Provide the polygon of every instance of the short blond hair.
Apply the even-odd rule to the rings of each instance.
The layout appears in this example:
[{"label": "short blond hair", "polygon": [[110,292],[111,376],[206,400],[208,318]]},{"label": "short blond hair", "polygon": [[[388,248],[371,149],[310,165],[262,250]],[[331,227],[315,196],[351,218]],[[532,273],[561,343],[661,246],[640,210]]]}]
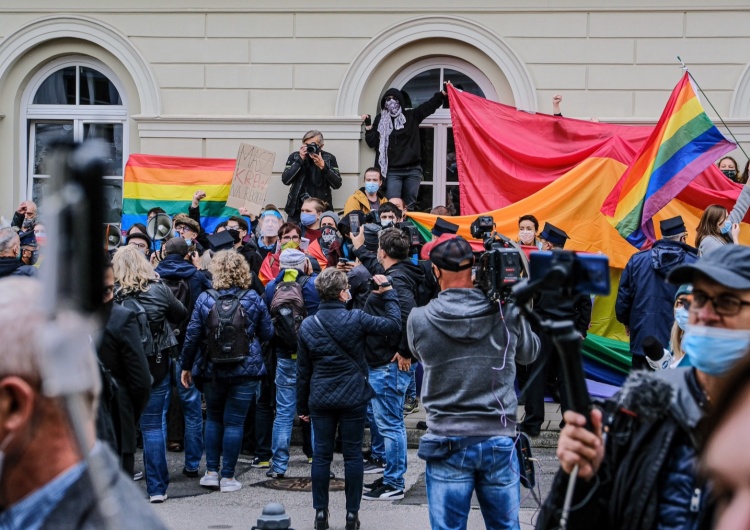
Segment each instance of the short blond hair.
[{"label": "short blond hair", "polygon": [[116,282],[119,286],[119,293],[126,295],[135,292],[142,292],[148,290],[148,285],[150,280],[156,279],[156,274],[151,265],[144,255],[134,246],[130,245],[118,247],[112,259],[113,270]]},{"label": "short blond hair", "polygon": [[248,289],[252,281],[252,274],[245,258],[234,250],[223,250],[215,254],[211,260],[208,270],[213,275],[213,289],[228,289],[232,287],[238,287],[242,289]]}]

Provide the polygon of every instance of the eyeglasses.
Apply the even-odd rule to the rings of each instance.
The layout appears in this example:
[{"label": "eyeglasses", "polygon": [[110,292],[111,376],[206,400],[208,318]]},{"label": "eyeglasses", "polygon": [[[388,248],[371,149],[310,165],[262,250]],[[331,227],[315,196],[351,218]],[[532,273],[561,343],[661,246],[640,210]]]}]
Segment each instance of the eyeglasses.
[{"label": "eyeglasses", "polygon": [[739,314],[743,306],[750,306],[750,302],[743,300],[736,296],[729,294],[721,294],[715,297],[711,297],[706,293],[702,291],[698,291],[694,290],[692,294],[693,299],[691,306],[691,310],[695,312],[704,307],[707,302],[711,301],[715,312],[721,316],[735,316]]},{"label": "eyeglasses", "polygon": [[194,230],[190,227],[186,225],[176,225],[175,227],[175,231],[182,233],[183,232],[189,231],[193,231]]},{"label": "eyeglasses", "polygon": [[131,242],[127,245],[138,247],[136,248],[143,249],[147,249],[148,247],[149,246],[145,243],[137,242]]},{"label": "eyeglasses", "polygon": [[296,235],[293,236],[285,235],[281,237],[281,240],[284,241],[293,240],[298,241],[300,240],[300,236]]}]

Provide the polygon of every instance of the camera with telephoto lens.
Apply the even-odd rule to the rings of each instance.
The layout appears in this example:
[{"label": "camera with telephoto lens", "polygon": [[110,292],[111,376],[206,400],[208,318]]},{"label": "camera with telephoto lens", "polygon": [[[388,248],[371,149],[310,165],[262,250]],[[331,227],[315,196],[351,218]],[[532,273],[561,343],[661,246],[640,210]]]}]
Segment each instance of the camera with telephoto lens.
[{"label": "camera with telephoto lens", "polygon": [[320,148],[317,143],[313,142],[306,144],[306,150],[308,154],[314,154],[319,155],[321,151]]},{"label": "camera with telephoto lens", "polygon": [[[368,283],[368,291],[375,291],[379,290],[380,286],[375,282],[373,278],[370,278],[369,282]],[[392,279],[390,276],[386,276],[388,283],[392,285]]]},{"label": "camera with telephoto lens", "polygon": [[418,230],[414,224],[409,221],[402,221],[404,222],[395,223],[395,227],[399,229],[407,235],[409,242],[411,248],[419,247],[421,243]]},{"label": "camera with telephoto lens", "polygon": [[477,258],[475,283],[492,302],[505,301],[510,297],[512,287],[520,281],[525,268],[524,266],[525,256],[513,241],[495,231],[494,219],[490,216],[480,216],[472,223],[470,228],[472,236],[476,239],[482,239],[486,250]]}]

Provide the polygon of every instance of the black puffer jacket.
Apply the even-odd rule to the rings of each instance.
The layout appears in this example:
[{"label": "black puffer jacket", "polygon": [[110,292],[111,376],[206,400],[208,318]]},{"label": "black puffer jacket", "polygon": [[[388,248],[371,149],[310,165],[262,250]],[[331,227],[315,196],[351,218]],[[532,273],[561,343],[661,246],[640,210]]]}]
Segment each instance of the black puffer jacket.
[{"label": "black puffer jacket", "polygon": [[[366,400],[360,395],[350,395],[342,392],[345,383],[357,372],[367,373],[368,368],[364,356],[364,342],[366,337],[372,335],[384,335],[396,333],[401,329],[401,321],[398,298],[395,290],[390,290],[380,295],[374,295],[382,298],[386,314],[382,317],[373,317],[359,310],[347,311],[343,302],[322,302],[316,316],[340,348],[332,343],[313,317],[306,318],[300,328],[297,364],[297,410],[299,415],[309,415],[310,411],[322,396],[326,396],[326,402],[331,402],[331,395],[337,396],[334,400],[343,409],[355,407],[363,404]],[[359,368],[341,356],[347,354],[358,364]]]}]

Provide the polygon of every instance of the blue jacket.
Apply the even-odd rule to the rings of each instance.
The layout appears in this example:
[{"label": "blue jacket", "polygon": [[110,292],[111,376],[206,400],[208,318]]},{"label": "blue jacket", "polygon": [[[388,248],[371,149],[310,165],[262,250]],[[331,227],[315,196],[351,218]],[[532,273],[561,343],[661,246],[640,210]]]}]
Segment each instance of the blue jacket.
[{"label": "blue jacket", "polygon": [[[314,284],[318,274],[313,273],[305,284],[302,289],[303,296],[308,314],[308,316],[312,316],[316,314],[320,302],[320,298]],[[266,307],[270,308],[271,303],[275,290],[276,285],[281,282],[286,269],[282,269],[279,273],[276,278],[270,281],[266,286],[264,296]]]},{"label": "blue jacket", "polygon": [[[347,409],[364,404],[367,400],[361,395],[354,395],[346,392],[346,383],[359,372],[363,374],[368,374],[368,365],[364,355],[365,337],[372,334],[381,334],[385,335],[398,333],[401,328],[401,317],[399,305],[399,297],[394,289],[382,294],[386,314],[381,317],[371,316],[360,310],[347,311],[343,302],[321,302],[317,316],[323,326],[340,347],[336,347],[312,317],[305,318],[300,328],[297,364],[297,410],[299,414],[309,415],[310,408],[314,408],[320,397],[325,396],[328,403],[335,401],[338,408]],[[341,356],[344,354],[349,355],[359,368]]]},{"label": "blue jacket", "polygon": [[[193,306],[201,293],[211,288],[211,283],[206,277],[202,271],[198,270],[195,266],[178,255],[169,255],[160,262],[155,269],[162,279],[177,280],[187,277],[191,295],[190,299]],[[188,310],[194,309],[189,306]]]},{"label": "blue jacket", "polygon": [[[195,379],[208,380],[213,378],[215,373],[217,379],[230,380],[237,380],[260,377],[266,373],[261,352],[260,341],[268,341],[273,335],[273,325],[268,310],[255,291],[250,290],[240,299],[246,313],[246,332],[250,339],[249,354],[242,362],[216,367],[207,357],[203,342],[207,337],[207,323],[209,312],[216,302],[206,291],[198,297],[187,329],[185,341],[180,359],[181,369],[190,371]],[[236,294],[241,290],[235,286],[231,288],[218,290],[220,295],[231,293]]]},{"label": "blue jacket", "polygon": [[621,277],[615,308],[617,320],[630,328],[630,351],[633,356],[644,356],[642,341],[649,336],[654,336],[664,345],[668,344],[674,318],[673,309],[674,299],[678,286],[670,284],[666,280],[671,270],[680,265],[694,263],[698,258],[697,250],[685,244],[667,240],[658,240],[651,249],[634,254],[626,265]]}]

